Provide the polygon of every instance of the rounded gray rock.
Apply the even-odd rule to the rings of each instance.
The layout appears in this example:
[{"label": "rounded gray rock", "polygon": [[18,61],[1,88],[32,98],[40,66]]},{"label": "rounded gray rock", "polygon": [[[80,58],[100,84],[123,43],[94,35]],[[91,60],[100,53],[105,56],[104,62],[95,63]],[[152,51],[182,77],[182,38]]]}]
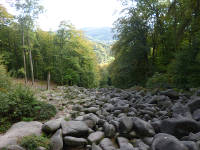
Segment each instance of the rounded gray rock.
[{"label": "rounded gray rock", "polygon": [[103,129],[104,127],[104,132],[106,137],[114,137],[114,136],[116,132],[115,127],[113,125],[106,122],[106,124],[105,122]]},{"label": "rounded gray rock", "polygon": [[171,135],[163,133],[161,133],[156,135],[155,134],[154,138],[151,148],[153,150],[188,150],[188,148],[181,142],[175,137]]},{"label": "rounded gray rock", "polygon": [[88,136],[89,129],[88,126],[84,123],[86,122],[80,121],[64,121],[64,119],[61,123],[63,135],[66,136],[73,136],[77,137],[84,136],[84,137]]},{"label": "rounded gray rock", "polygon": [[114,144],[112,142],[109,138],[105,138],[100,142],[100,146],[104,149],[102,150],[115,150]]},{"label": "rounded gray rock", "polygon": [[26,150],[18,145],[11,145],[7,147],[6,150]]},{"label": "rounded gray rock", "polygon": [[101,150],[103,149],[99,146],[93,143],[92,146],[92,150]]},{"label": "rounded gray rock", "polygon": [[155,133],[154,129],[151,125],[151,124],[139,118],[135,117],[133,119],[133,129],[135,129],[136,133],[140,134],[139,135],[147,137],[155,135]]},{"label": "rounded gray rock", "polygon": [[51,139],[51,150],[62,150],[63,148],[63,143],[62,130],[60,129],[51,137],[50,141]]},{"label": "rounded gray rock", "polygon": [[46,133],[53,133],[58,129],[61,127],[61,121],[64,119],[61,118],[59,119],[52,120],[45,122],[47,123],[44,123],[42,127],[42,131]]},{"label": "rounded gray rock", "polygon": [[104,137],[104,132],[98,131],[97,132],[91,133],[88,137],[88,141],[91,143],[97,143],[98,144]]},{"label": "rounded gray rock", "polygon": [[87,145],[87,140],[83,138],[78,138],[69,136],[65,136],[64,138],[64,142],[67,146],[74,147],[85,147],[83,146]]}]

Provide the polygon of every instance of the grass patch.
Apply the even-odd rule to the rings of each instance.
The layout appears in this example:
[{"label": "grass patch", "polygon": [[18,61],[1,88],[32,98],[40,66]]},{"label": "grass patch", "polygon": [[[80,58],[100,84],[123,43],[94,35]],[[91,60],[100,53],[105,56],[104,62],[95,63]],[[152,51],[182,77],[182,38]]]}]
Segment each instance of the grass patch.
[{"label": "grass patch", "polygon": [[46,137],[42,136],[30,135],[32,136],[27,136],[22,138],[19,142],[20,146],[21,146],[27,150],[35,150],[39,147],[41,146],[42,147],[46,148],[48,150],[50,149],[50,140]]}]

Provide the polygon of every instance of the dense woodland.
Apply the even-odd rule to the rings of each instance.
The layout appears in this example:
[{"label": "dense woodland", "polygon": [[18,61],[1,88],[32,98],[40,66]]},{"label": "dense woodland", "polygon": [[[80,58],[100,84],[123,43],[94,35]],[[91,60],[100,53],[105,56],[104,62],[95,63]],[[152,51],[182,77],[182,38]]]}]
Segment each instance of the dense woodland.
[{"label": "dense woodland", "polygon": [[[127,88],[137,85],[153,88],[182,88],[199,87],[200,83],[200,4],[199,0],[138,0],[134,1],[130,0],[120,0],[124,8],[122,15],[114,24],[115,39],[111,47],[110,45],[97,42],[93,42],[84,35],[84,32],[77,30],[71,23],[63,21],[61,22],[58,30],[54,32],[48,32],[40,30],[35,23],[38,16],[44,10],[40,5],[39,0],[28,0],[23,2],[18,0],[14,6],[19,13],[18,15],[14,16],[8,13],[4,7],[0,5],[0,43],[1,59],[11,76],[19,78],[31,79],[34,84],[34,79],[43,80],[51,80],[60,85],[75,85],[87,87],[92,87],[112,85],[116,87]],[[105,64],[100,66],[98,64]]]},{"label": "dense woodland", "polygon": [[[13,6],[17,11],[16,15],[9,14],[5,7],[0,4],[0,133],[0,137],[4,136],[12,140],[8,135],[3,135],[14,123],[22,121],[47,121],[59,113],[66,116],[65,120],[68,121],[72,118],[84,118],[84,115],[93,114],[90,121],[88,117],[84,121],[91,125],[91,131],[100,131],[104,130],[102,136],[111,138],[120,136],[133,138],[134,146],[138,145],[147,149],[145,145],[151,141],[150,136],[155,135],[154,128],[159,129],[165,118],[176,117],[162,126],[168,130],[167,133],[171,131],[181,135],[181,139],[190,138],[190,134],[199,137],[199,98],[199,89],[193,96],[193,89],[182,94],[182,90],[200,87],[200,0],[119,0],[124,7],[121,16],[114,24],[114,41],[107,37],[91,33],[88,35],[82,31],[75,28],[70,22],[62,21],[57,31],[44,31],[38,27],[36,23],[39,15],[44,9],[40,4],[40,0],[15,0]],[[28,150],[34,150],[41,146],[49,149],[49,139],[58,130],[63,148],[63,125],[61,125],[64,120],[62,118],[50,134],[37,137],[35,135],[22,138],[20,145]],[[171,137],[162,138],[165,142],[154,140],[161,148],[168,148],[170,142],[178,150],[188,148],[179,148],[176,144],[184,145],[174,137],[169,141]],[[34,89],[26,83],[31,80],[33,85],[36,79],[46,81],[48,90]],[[66,85],[48,91],[50,82],[54,82],[57,85]],[[25,84],[17,84],[12,78],[24,78]],[[139,136],[143,141],[147,136],[145,144],[136,143]],[[111,86],[115,87],[96,90],[83,88],[97,88]],[[136,86],[136,90],[123,90],[117,88],[130,88]],[[108,144],[113,142],[107,138],[108,148],[115,149]],[[82,121],[79,121],[78,128],[82,128]],[[85,146],[87,142],[82,142],[82,138],[78,138]],[[110,40],[101,42],[101,38]],[[118,130],[122,124],[122,132]],[[38,93],[43,94],[39,99]],[[145,91],[144,89],[138,86],[146,87]],[[193,103],[187,103],[194,99]],[[87,135],[90,129],[87,127]],[[80,131],[75,128],[74,132]],[[165,90],[167,88],[178,88]],[[161,147],[163,143],[166,147]],[[69,124],[71,131],[71,126],[75,126]],[[81,129],[80,133],[85,131]],[[190,120],[193,116],[194,120]]]},{"label": "dense woodland", "polygon": [[115,23],[115,30],[116,32],[115,37],[117,41],[112,48],[113,53],[115,57],[115,61],[110,65],[110,71],[113,85],[119,87],[127,88],[136,85],[140,85],[150,87],[157,87],[170,88],[168,87],[184,88],[199,87],[200,83],[200,1],[198,0],[137,0],[134,2],[130,0],[122,0],[123,5],[128,8],[124,10],[125,15],[117,20]]},{"label": "dense woodland", "polygon": [[38,14],[42,12],[42,8],[39,4],[38,0],[31,0],[24,3],[21,1],[16,1],[15,8],[21,13],[17,16],[13,16],[7,12],[3,6],[0,6],[0,16],[1,20],[0,25],[0,51],[3,62],[7,67],[8,72],[14,77],[22,77],[26,79],[31,79],[34,84],[34,79],[43,80],[47,80],[48,76],[53,81],[61,85],[67,84],[68,85],[75,85],[87,87],[96,87],[98,84],[98,72],[97,59],[95,54],[93,50],[95,44],[86,39],[86,38],[81,31],[76,30],[74,26],[70,23],[64,21],[60,23],[59,29],[55,32],[49,32],[43,31],[36,27],[35,20],[37,18]]}]

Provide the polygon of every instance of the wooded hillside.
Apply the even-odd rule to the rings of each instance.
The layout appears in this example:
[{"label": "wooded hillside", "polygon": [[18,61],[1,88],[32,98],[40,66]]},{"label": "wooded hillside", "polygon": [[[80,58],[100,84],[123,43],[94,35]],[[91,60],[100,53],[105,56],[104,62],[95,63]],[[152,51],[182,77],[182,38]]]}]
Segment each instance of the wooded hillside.
[{"label": "wooded hillside", "polygon": [[27,78],[31,78],[34,84],[34,79],[45,80],[50,79],[55,82],[61,85],[67,84],[68,85],[75,85],[87,87],[96,87],[98,84],[98,68],[97,63],[96,56],[93,50],[93,44],[83,35],[82,31],[77,30],[73,25],[64,21],[60,23],[59,29],[55,32],[45,32],[40,29],[36,28],[35,19],[37,18],[38,14],[42,12],[42,8],[39,4],[38,0],[32,1],[16,1],[15,8],[20,12],[18,16],[14,16],[8,13],[5,8],[1,4],[0,9],[0,19],[0,53],[3,60],[3,64],[7,66],[7,69],[13,77],[21,77],[25,78],[27,83]]},{"label": "wooded hillside", "polygon": [[132,4],[133,0],[122,0],[124,6],[128,9],[123,11],[126,12],[124,16],[118,19],[115,23],[116,39],[117,41],[112,48],[113,53],[115,57],[115,61],[110,65],[110,72],[113,85],[126,88],[136,85],[140,85],[150,87],[160,87],[167,88],[171,87],[184,88],[199,87],[200,83],[200,15],[200,1],[198,0],[137,0]]}]

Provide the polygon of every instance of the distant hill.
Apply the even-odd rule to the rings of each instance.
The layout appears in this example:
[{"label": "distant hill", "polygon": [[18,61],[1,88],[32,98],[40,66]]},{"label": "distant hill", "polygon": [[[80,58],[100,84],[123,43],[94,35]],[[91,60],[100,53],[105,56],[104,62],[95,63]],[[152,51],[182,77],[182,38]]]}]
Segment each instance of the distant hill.
[{"label": "distant hill", "polygon": [[95,54],[96,53],[99,65],[100,64],[106,64],[110,62],[114,59],[111,55],[111,46],[114,41],[113,38],[112,28],[108,27],[103,27],[99,28],[93,27],[86,27],[88,28],[83,28],[80,30],[84,31],[85,34],[87,38],[91,41],[92,41],[94,50]]},{"label": "distant hill", "polygon": [[113,41],[113,37],[112,28],[110,27],[102,27],[98,28],[94,27],[86,27],[88,28],[84,28],[80,29],[83,30],[86,35],[90,40],[103,43],[111,44]]},{"label": "distant hill", "polygon": [[100,43],[96,42],[93,42],[94,53],[95,51],[97,58],[99,64],[106,64],[110,62],[114,59],[111,55],[111,45],[107,44]]}]

